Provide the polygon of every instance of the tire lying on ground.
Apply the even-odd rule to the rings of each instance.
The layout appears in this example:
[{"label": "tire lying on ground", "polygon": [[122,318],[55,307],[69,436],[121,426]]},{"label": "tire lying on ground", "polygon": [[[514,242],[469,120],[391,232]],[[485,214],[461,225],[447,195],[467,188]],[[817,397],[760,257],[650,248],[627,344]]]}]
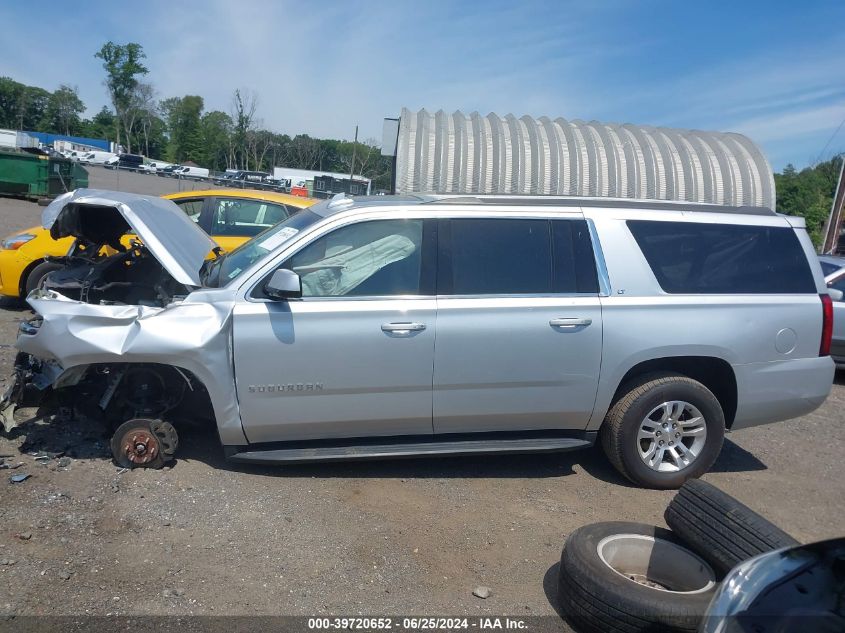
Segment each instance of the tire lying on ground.
[{"label": "tire lying on ground", "polygon": [[695,632],[717,586],[715,572],[704,560],[689,550],[669,531],[658,527],[626,522],[607,522],[584,526],[573,532],[567,539],[562,553],[559,572],[558,599],[563,615],[577,631],[586,633]]},{"label": "tire lying on ground", "polygon": [[799,544],[796,540],[760,515],[729,495],[704,481],[693,479],[685,483],[668,506],[663,517],[674,533],[722,574],[726,573],[738,564],[754,556],[776,549]]}]

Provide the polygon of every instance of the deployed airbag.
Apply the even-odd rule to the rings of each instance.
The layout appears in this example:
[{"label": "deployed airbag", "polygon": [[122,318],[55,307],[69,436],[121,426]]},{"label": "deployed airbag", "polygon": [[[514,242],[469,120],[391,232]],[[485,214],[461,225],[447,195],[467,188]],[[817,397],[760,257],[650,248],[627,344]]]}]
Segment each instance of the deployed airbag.
[{"label": "deployed airbag", "polygon": [[415,246],[409,238],[402,236],[389,236],[368,245],[308,266],[299,267],[294,270],[301,275],[303,289],[307,296],[343,296],[387,265],[409,257],[415,250]]}]

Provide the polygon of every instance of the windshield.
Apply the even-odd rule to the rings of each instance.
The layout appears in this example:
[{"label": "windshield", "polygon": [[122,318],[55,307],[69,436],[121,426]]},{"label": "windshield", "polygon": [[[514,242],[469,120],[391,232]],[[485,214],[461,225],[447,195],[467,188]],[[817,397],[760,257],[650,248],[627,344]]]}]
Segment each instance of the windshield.
[{"label": "windshield", "polygon": [[235,279],[245,270],[262,259],[295,236],[302,230],[324,218],[309,210],[301,210],[285,220],[262,232],[229,253],[215,260],[206,262],[203,272],[205,287],[221,287]]}]

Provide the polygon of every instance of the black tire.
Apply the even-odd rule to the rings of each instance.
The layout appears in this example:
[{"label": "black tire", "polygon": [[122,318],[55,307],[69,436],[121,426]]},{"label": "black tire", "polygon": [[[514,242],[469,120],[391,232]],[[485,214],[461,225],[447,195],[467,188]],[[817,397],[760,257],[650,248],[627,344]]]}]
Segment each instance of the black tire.
[{"label": "black tire", "polygon": [[[174,427],[166,421],[141,418],[136,418],[123,423],[115,431],[110,442],[110,447],[115,463],[124,468],[134,468],[141,467],[157,469],[162,467],[168,462],[173,460],[178,447],[178,436]],[[145,446],[142,452],[136,448],[141,445]],[[136,437],[140,440],[136,444]]]},{"label": "black tire", "polygon": [[[699,477],[710,469],[720,453],[724,437],[725,423],[723,410],[718,400],[710,390],[699,382],[685,376],[670,374],[651,374],[638,379],[623,388],[622,395],[615,403],[607,414],[601,429],[601,439],[604,451],[610,461],[619,472],[634,483],[646,488],[661,489],[677,489],[688,479]],[[689,465],[672,472],[658,472],[645,464],[637,449],[637,435],[647,415],[662,403],[675,400],[687,402],[697,408],[703,417],[706,434],[704,444],[697,456]]]},{"label": "black tire", "polygon": [[669,527],[694,551],[704,558],[721,574],[726,573],[738,564],[754,556],[770,551],[799,544],[794,538],[734,498],[704,481],[690,479],[680,490],[666,509],[664,516]]},{"label": "black tire", "polygon": [[[567,538],[561,557],[558,588],[558,599],[562,614],[576,631],[588,633],[691,632],[696,630],[717,587],[713,570],[687,548],[668,530],[652,526],[625,522],[609,522],[588,525],[578,529]],[[631,544],[649,542],[639,537],[649,537],[657,542],[660,548],[652,557],[641,557],[645,562],[646,578],[653,582],[663,581],[664,589],[640,583],[622,574],[638,572],[636,564],[627,563],[617,558],[626,546],[623,539],[616,554],[609,553],[605,543],[612,537],[624,539],[624,535],[632,535]],[[667,566],[677,564],[670,583],[666,578]]]},{"label": "black tire", "polygon": [[34,267],[30,272],[25,281],[24,288],[24,299],[33,290],[40,287],[42,282],[47,275],[63,268],[61,264],[54,262],[44,261]]}]

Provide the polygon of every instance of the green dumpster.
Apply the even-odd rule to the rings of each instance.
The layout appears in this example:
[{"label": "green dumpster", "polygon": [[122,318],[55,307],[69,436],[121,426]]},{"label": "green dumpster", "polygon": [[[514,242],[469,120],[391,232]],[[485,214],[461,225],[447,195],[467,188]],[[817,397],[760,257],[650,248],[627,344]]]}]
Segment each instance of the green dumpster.
[{"label": "green dumpster", "polygon": [[66,159],[52,158],[45,154],[13,150],[0,150],[0,196],[17,197],[31,199],[51,198],[74,189],[88,186],[88,172],[77,163]]}]

